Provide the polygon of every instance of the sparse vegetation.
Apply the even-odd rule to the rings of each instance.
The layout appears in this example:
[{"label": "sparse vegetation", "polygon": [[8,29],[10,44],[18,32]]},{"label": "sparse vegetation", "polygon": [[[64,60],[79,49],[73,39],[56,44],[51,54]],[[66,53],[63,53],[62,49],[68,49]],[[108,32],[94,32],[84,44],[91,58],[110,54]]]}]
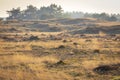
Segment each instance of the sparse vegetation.
[{"label": "sparse vegetation", "polygon": [[32,36],[34,35],[30,36],[29,40],[39,40],[38,36]]},{"label": "sparse vegetation", "polygon": [[[1,25],[0,26],[0,76],[0,80],[119,80],[120,70],[120,48],[120,43],[119,38],[120,40],[120,34],[113,34],[112,32],[117,33],[119,33],[119,26],[115,26],[120,24],[119,22],[108,22],[101,21],[101,22],[95,19],[50,19],[52,20],[34,21],[21,21],[23,20],[15,21],[6,21],[9,23]],[[90,26],[91,21],[93,25],[94,23],[94,27],[86,28]],[[56,27],[61,29],[61,30],[52,29]],[[90,34],[86,34],[87,32],[83,32],[87,30],[88,32]]]}]

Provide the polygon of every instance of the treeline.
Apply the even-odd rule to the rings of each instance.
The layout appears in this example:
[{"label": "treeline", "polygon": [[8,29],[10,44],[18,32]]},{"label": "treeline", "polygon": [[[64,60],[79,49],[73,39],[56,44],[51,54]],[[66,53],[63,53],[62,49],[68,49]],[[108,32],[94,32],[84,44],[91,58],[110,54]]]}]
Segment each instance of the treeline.
[{"label": "treeline", "polygon": [[27,20],[39,20],[40,19],[41,20],[55,18],[61,18],[62,16],[63,11],[61,7],[62,6],[58,6],[55,4],[51,4],[50,6],[44,7],[44,6],[39,9],[32,5],[27,6],[27,9],[23,10],[22,10],[19,8],[14,9],[14,8],[11,10],[6,12],[9,14],[9,17],[6,19],[12,19]]},{"label": "treeline", "polygon": [[21,8],[15,8],[17,9],[13,8],[12,10],[7,11],[7,12],[9,15],[8,19],[7,17],[8,21],[10,19],[25,20],[43,20],[47,19],[60,18],[89,18],[87,17],[91,18],[95,18],[104,20],[113,21],[120,21],[120,14],[115,14],[99,13],[91,13],[75,12],[64,12],[61,6],[59,6],[55,4],[51,4],[51,5],[46,7],[44,6],[39,9],[36,7],[32,5],[27,6],[27,9],[23,10],[19,9]]},{"label": "treeline", "polygon": [[120,21],[120,14],[114,14],[100,13],[90,13],[76,12],[67,12],[63,14],[67,16],[66,17],[70,18],[68,17],[75,18],[94,18],[102,20],[113,21]]}]

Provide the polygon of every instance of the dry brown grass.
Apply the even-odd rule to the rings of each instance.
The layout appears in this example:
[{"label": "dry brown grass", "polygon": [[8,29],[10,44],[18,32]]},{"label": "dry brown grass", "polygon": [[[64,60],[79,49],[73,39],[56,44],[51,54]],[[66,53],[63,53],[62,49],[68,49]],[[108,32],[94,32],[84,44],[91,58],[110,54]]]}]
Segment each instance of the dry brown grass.
[{"label": "dry brown grass", "polygon": [[[103,50],[107,50],[109,53],[109,50],[112,50],[114,52],[119,51],[119,49],[117,46],[119,42],[107,42],[107,43],[103,41],[104,42],[98,42],[98,40],[96,39],[91,39],[91,42],[86,42],[85,39],[67,38],[67,41],[69,41],[65,43],[60,40],[54,41],[51,40],[46,42],[42,41],[21,42],[0,42],[1,47],[0,48],[0,59],[1,57],[0,64],[0,79],[3,80],[10,80],[8,79],[15,80],[58,80],[96,80],[94,79],[100,80],[104,80],[112,78],[112,76],[108,75],[101,76],[97,74],[95,74],[92,70],[96,67],[100,65],[107,64],[116,64],[120,63],[119,58],[120,57],[119,54],[114,54],[114,53],[110,55],[110,54],[102,52],[99,53],[101,54],[92,54],[91,51],[97,49],[101,51]],[[85,49],[86,53],[88,54],[82,54],[82,52],[78,52],[78,54],[74,53],[74,57],[68,58],[67,57],[65,51],[66,53],[67,48],[65,46],[65,49],[58,51],[60,50],[56,50],[55,52],[52,53],[52,51],[53,50],[49,50],[50,49],[56,48],[61,45],[68,46],[75,50],[76,46],[72,43],[76,42],[78,44],[77,47],[78,51],[79,49],[84,51]],[[50,51],[52,54],[51,54],[44,56],[34,56],[33,57],[34,53],[31,47],[32,45],[37,46],[41,46],[44,48],[42,52],[47,51],[48,48],[48,54]],[[53,54],[58,52],[58,54],[66,56],[65,60],[64,58],[65,65],[61,65],[55,66],[55,65],[60,59],[60,57]],[[108,48],[101,47],[106,43],[107,45],[108,43]],[[41,50],[38,49],[38,54]],[[85,55],[84,57],[80,57],[83,55]],[[71,40],[74,42],[69,42]],[[90,50],[91,50],[90,53],[88,51]],[[113,43],[112,44],[112,45],[109,44]],[[70,52],[69,50],[68,53]]]},{"label": "dry brown grass", "polygon": [[[105,65],[118,64],[120,63],[120,45],[120,41],[105,41],[104,38],[100,38],[102,39],[101,41],[94,37],[95,38],[84,38],[70,37],[66,37],[62,36],[62,40],[51,40],[52,39],[41,40],[42,36],[47,37],[51,35],[59,37],[58,36],[58,34],[64,33],[62,32],[31,32],[33,31],[28,32],[24,32],[24,31],[25,28],[20,28],[23,32],[21,32],[17,33],[17,35],[23,36],[27,33],[30,34],[26,36],[34,35],[40,37],[40,40],[28,41],[4,41],[6,40],[0,38],[0,80],[109,80],[114,78],[115,79],[117,75],[101,75],[94,72],[95,71],[92,70],[101,65]],[[114,22],[108,23],[110,22],[104,22],[104,24],[103,23],[99,23],[99,25],[112,25],[119,24]],[[15,37],[16,33],[12,33],[8,32],[9,33],[0,33],[0,35],[10,35],[14,38]],[[96,34],[90,35],[91,34],[85,34],[88,36],[92,36]],[[65,48],[58,48],[62,45]],[[63,64],[58,63],[63,60]],[[51,26],[55,25],[56,24],[52,23]],[[99,51],[97,52],[99,53],[95,53],[95,50]],[[102,36],[106,36],[103,33]],[[65,43],[63,40],[66,40]]]}]

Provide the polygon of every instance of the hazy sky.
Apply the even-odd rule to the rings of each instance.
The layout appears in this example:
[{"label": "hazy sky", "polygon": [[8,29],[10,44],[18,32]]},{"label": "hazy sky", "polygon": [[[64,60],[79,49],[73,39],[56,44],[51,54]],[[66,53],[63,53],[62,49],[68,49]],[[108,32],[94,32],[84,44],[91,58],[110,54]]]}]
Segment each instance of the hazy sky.
[{"label": "hazy sky", "polygon": [[0,17],[4,17],[9,15],[6,14],[6,11],[11,9],[14,8],[21,7],[21,9],[25,9],[27,5],[31,4],[37,7],[38,8],[39,8],[44,5],[45,6],[47,6],[51,4],[52,3],[54,3],[58,5],[61,5],[65,12],[66,11],[77,11],[90,12],[94,12],[92,13],[96,12],[101,13],[101,12],[114,13],[120,13],[120,0],[0,0]]}]

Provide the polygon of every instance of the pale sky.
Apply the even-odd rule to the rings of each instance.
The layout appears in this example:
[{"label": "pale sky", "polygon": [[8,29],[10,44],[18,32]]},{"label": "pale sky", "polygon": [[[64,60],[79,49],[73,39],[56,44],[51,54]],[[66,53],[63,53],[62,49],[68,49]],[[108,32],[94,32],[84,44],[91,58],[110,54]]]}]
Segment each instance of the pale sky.
[{"label": "pale sky", "polygon": [[93,13],[95,12],[102,13],[100,12],[113,13],[120,13],[120,0],[0,0],[0,17],[4,17],[9,16],[6,13],[7,10],[12,10],[10,9],[20,7],[22,9],[26,9],[26,6],[32,4],[32,5],[37,7],[38,8],[39,8],[44,5],[44,6],[48,6],[52,3],[54,3],[58,5],[61,5],[64,11],[80,11]]}]

